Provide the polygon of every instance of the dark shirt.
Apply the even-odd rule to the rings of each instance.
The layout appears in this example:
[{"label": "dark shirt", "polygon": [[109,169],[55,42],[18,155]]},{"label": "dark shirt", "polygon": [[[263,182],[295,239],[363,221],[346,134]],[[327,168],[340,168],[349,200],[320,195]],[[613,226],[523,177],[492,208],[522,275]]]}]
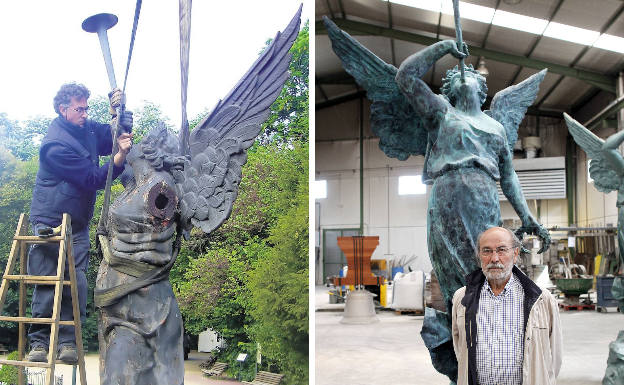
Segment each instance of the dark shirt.
[{"label": "dark shirt", "polygon": [[[40,153],[40,163],[45,162],[50,171],[57,175],[62,179],[84,190],[99,190],[105,187],[109,161],[102,166],[97,165],[87,158],[79,154],[72,148],[60,142],[52,142],[43,146]],[[84,127],[75,126],[59,116],[58,122],[62,128],[68,132],[82,144],[89,152],[91,141],[87,141],[86,135],[94,136],[97,155],[101,156],[110,155],[112,148],[111,132],[109,124],[102,124],[88,119]],[[123,167],[113,166],[113,180],[123,171]]]},{"label": "dark shirt", "polygon": [[[60,116],[52,121],[40,149],[39,170],[37,175],[31,208],[31,223],[41,223],[51,226],[57,226],[61,222],[63,212],[71,213],[73,230],[84,228],[92,218],[96,191],[105,187],[108,168],[108,162],[101,166],[99,164],[99,156],[110,154],[112,149],[112,139],[109,125],[87,120],[84,127],[75,126]],[[123,167],[113,166],[113,179],[123,172]]]}]

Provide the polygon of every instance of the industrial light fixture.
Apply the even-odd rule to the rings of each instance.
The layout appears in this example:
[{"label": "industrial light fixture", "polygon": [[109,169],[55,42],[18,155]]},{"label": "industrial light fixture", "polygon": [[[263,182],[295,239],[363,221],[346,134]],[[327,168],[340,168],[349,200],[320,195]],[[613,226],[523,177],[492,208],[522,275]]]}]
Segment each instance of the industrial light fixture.
[{"label": "industrial light fixture", "polygon": [[478,68],[477,67],[477,72],[482,75],[482,76],[487,78],[487,77],[489,74],[489,70],[486,68],[485,63],[484,57],[481,56],[479,59]]},{"label": "industrial light fixture", "polygon": [[503,0],[504,3],[510,5],[516,5],[522,2],[522,0]]}]

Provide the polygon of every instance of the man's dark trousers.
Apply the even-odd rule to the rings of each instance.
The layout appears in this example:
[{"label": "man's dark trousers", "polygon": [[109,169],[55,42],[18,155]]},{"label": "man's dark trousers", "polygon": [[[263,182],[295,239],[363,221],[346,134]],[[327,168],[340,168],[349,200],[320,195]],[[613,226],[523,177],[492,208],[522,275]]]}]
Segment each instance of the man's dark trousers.
[{"label": "man's dark trousers", "polygon": [[[86,316],[87,284],[86,273],[88,268],[90,243],[88,226],[82,230],[72,233],[77,285],[81,323],[85,324]],[[56,275],[57,270],[59,246],[57,242],[47,244],[33,244],[29,250],[28,267],[28,275]],[[33,293],[32,308],[32,317],[39,318],[51,318],[54,301],[54,285],[36,285]],[[47,348],[49,345],[50,325],[31,324],[29,331],[29,338],[31,346],[42,345]],[[70,287],[64,285],[61,309],[61,320],[73,320],[72,301]],[[65,345],[75,345],[75,332],[73,326],[59,325],[58,347]],[[35,235],[39,235],[39,229],[46,226],[34,224],[33,231]],[[65,279],[69,281],[69,270],[68,263],[66,259],[65,272]]]}]

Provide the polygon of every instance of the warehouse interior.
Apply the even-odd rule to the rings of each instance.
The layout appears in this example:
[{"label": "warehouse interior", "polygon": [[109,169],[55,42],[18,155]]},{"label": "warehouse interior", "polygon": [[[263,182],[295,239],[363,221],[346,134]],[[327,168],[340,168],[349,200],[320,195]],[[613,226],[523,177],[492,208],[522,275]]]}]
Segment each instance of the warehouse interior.
[{"label": "warehouse interior", "polygon": [[[601,383],[608,353],[608,342],[615,339],[621,319],[613,302],[608,300],[606,285],[620,271],[617,240],[617,192],[599,192],[590,177],[588,157],[568,132],[562,113],[567,113],[603,140],[624,127],[624,2],[619,0],[469,0],[460,2],[462,33],[471,53],[465,61],[487,77],[488,97],[482,109],[486,109],[498,91],[520,82],[544,68],[549,68],[534,102],[520,126],[512,160],[530,211],[548,229],[553,241],[549,251],[538,255],[539,240],[525,236],[524,245],[532,252],[524,254],[518,266],[535,281],[551,288],[561,301],[572,300],[579,302],[579,308],[561,308],[562,324],[581,329],[564,331],[564,347],[596,347],[596,352],[583,356],[567,349],[560,383]],[[397,338],[397,344],[408,343],[417,347],[422,317],[419,309],[435,299],[431,292],[431,267],[427,246],[427,205],[430,187],[420,183],[425,157],[414,155],[403,161],[386,157],[370,127],[370,102],[334,53],[321,17],[326,16],[387,63],[398,67],[408,56],[440,40],[456,39],[451,1],[393,0],[316,0],[315,5],[316,18],[315,93],[315,247],[316,319],[316,383],[328,383],[332,367],[346,369],[335,356],[346,349],[351,356],[368,352],[373,356],[380,354],[373,346],[384,341],[377,333],[353,333],[353,326],[339,323],[344,305],[340,303],[348,288],[333,284],[331,277],[343,274],[347,259],[337,243],[337,237],[359,235],[379,237],[379,242],[371,256],[373,273],[392,282],[385,288],[366,288],[376,294],[377,317],[390,328],[405,321],[412,326],[396,333],[411,333],[409,338]],[[402,311],[411,305],[393,306],[392,284],[396,272],[403,270],[399,278],[417,275],[423,297],[409,314]],[[408,372],[433,370],[430,382],[410,381],[395,360],[398,383],[448,383],[431,368],[421,341],[419,348],[406,348],[402,357],[409,363]],[[447,54],[422,79],[438,94],[445,71],[456,65],[458,60]],[[566,297],[556,285],[558,279],[591,278],[592,285],[583,295]],[[505,226],[516,230],[521,224],[514,210],[499,190],[502,218]],[[367,343],[330,348],[341,344],[334,335],[341,329],[345,336],[368,335]],[[347,383],[372,383],[373,374],[360,367],[361,371],[350,371]],[[581,374],[573,363],[575,358],[583,368],[583,358],[594,357],[597,366]],[[600,325],[603,335],[592,334],[592,325]],[[411,351],[425,358],[406,357]],[[580,340],[601,342],[577,344]]]}]

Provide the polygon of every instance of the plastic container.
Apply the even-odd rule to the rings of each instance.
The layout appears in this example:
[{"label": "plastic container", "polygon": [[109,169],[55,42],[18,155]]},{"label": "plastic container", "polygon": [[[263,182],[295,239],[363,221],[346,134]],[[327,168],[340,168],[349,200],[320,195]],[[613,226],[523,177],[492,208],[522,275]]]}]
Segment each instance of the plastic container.
[{"label": "plastic container", "polygon": [[397,273],[403,273],[403,267],[401,266],[397,267],[393,267],[392,270],[392,279],[394,280]]},{"label": "plastic container", "polygon": [[393,296],[391,308],[396,310],[415,311],[424,311],[425,303],[424,297],[425,275],[423,271],[415,271],[406,274],[398,273],[394,282],[393,289]]},{"label": "plastic container", "polygon": [[613,296],[611,291],[614,279],[614,277],[606,277],[596,276],[597,300],[597,305],[600,307],[618,307],[618,302]]}]

